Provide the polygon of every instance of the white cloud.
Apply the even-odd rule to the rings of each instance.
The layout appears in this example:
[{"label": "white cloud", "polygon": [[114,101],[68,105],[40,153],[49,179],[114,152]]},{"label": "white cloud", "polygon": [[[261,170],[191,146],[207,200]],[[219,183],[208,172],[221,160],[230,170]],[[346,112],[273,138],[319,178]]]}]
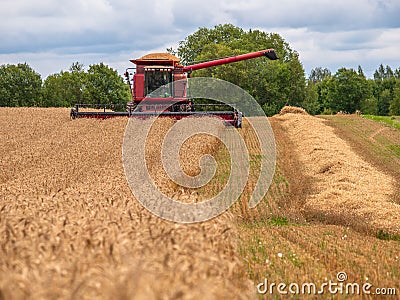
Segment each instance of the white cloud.
[{"label": "white cloud", "polygon": [[224,0],[226,9],[241,22],[254,26],[273,27],[288,27],[293,28],[302,27],[306,27],[316,31],[324,31],[358,29],[362,29],[374,27],[396,27],[400,26],[400,22],[398,16],[400,13],[400,1],[391,0],[387,1],[371,0],[338,0],[334,1],[328,0],[318,0],[313,1],[305,0],[281,0],[274,3],[270,1],[248,0],[250,1],[234,1]]},{"label": "white cloud", "polygon": [[400,1],[396,0],[328,0],[281,0],[276,2],[259,0],[195,0],[191,1],[177,0],[109,0],[72,0],[68,1],[44,0],[29,1],[21,0],[0,0],[0,64],[7,63],[28,62],[44,76],[68,68],[72,62],[79,61],[87,65],[102,61],[121,71],[129,65],[129,59],[155,50],[162,51],[167,47],[175,45],[200,27],[211,27],[218,24],[231,23],[244,29],[255,28],[278,33],[298,52],[307,72],[317,66],[326,66],[334,72],[341,66],[356,68],[358,64],[372,72],[382,63],[398,68],[400,41]]},{"label": "white cloud", "polygon": [[300,58],[308,74],[314,67],[326,67],[334,73],[338,68],[344,67],[357,69],[360,64],[365,73],[368,77],[372,77],[374,71],[378,68],[381,63],[385,65],[390,65],[395,68],[400,67],[400,54],[398,50],[400,45],[400,28],[392,29],[376,29],[330,32],[319,32],[310,30],[306,28],[289,29],[287,28],[274,28],[273,31],[278,32],[283,36],[293,49],[299,52]]}]

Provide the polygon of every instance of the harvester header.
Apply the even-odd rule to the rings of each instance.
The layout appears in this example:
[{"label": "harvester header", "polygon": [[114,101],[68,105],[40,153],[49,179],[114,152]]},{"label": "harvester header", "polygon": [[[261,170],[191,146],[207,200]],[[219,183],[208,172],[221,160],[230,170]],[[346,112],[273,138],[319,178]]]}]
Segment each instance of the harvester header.
[{"label": "harvester header", "polygon": [[[88,105],[78,104],[71,111],[71,118],[75,119],[80,117],[103,118],[122,116],[134,117],[138,117],[142,118],[151,116],[172,117],[170,118],[180,119],[184,117],[196,115],[213,115],[222,118],[228,123],[237,127],[241,127],[241,113],[234,108],[226,105],[226,110],[215,110],[216,104],[207,104],[195,105],[194,100],[187,97],[187,79],[191,72],[197,70],[232,63],[264,56],[271,60],[277,60],[278,58],[273,48],[204,62],[184,66],[179,63],[179,58],[169,53],[153,53],[145,55],[141,58],[130,60],[137,67],[127,69],[125,73],[125,77],[130,88],[132,96],[132,100],[128,102],[124,111],[110,111],[109,109],[116,109],[116,104],[109,107],[102,105],[97,106],[100,110],[95,111],[79,110],[83,107],[88,107]],[[161,87],[166,87],[162,89],[162,95],[156,95],[155,93]],[[146,98],[145,104],[140,103]]]}]

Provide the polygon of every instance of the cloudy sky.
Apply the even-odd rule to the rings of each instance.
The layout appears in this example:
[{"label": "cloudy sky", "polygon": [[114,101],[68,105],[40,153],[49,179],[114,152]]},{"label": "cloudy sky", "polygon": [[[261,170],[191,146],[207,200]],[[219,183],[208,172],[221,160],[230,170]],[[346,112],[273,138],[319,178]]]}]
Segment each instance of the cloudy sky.
[{"label": "cloudy sky", "polygon": [[78,61],[87,66],[94,63],[103,62],[118,70],[122,74],[125,68],[131,66],[129,60],[154,51],[163,51],[168,47],[176,47],[178,42],[201,27],[212,27],[218,24],[231,23],[244,29],[257,29],[280,34],[299,55],[307,75],[314,67],[327,67],[334,73],[341,67],[356,68],[360,64],[369,78],[381,63],[396,68],[400,67],[400,0],[209,0],[70,0],[66,1],[48,0],[0,0],[0,64],[28,62],[44,79],[47,75],[68,69],[73,62]]}]

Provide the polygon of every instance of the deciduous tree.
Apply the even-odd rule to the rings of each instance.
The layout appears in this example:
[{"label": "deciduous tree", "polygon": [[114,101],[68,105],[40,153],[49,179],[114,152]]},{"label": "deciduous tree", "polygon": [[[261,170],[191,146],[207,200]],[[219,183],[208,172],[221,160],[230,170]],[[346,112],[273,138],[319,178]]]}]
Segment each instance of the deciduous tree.
[{"label": "deciduous tree", "polygon": [[85,73],[84,66],[78,62],[74,62],[70,67],[69,71],[62,71],[58,73],[50,75],[47,77],[43,84],[43,106],[72,106],[77,103],[82,103],[82,96],[86,81],[87,74]]},{"label": "deciduous tree", "polygon": [[117,71],[102,63],[98,64],[90,65],[87,74],[83,95],[85,102],[92,104],[112,104],[125,103],[130,100],[130,94],[128,86],[124,82],[122,77],[118,75]]},{"label": "deciduous tree", "polygon": [[26,63],[22,63],[15,65],[0,65],[0,106],[38,106],[41,102],[41,90],[42,80],[40,75],[36,72]]},{"label": "deciduous tree", "polygon": [[193,76],[216,77],[236,84],[251,94],[265,109],[268,114],[277,113],[285,104],[302,105],[305,100],[305,76],[303,67],[299,60],[298,53],[290,48],[289,44],[280,36],[274,33],[268,33],[258,30],[250,30],[246,31],[230,24],[216,25],[213,29],[201,28],[180,42],[176,53],[181,59],[182,63],[189,64],[195,61],[204,61],[233,55],[237,55],[270,48],[274,48],[280,58],[278,61],[270,61],[264,58],[259,58],[211,68],[195,71]]},{"label": "deciduous tree", "polygon": [[389,114],[393,116],[400,116],[400,81],[397,81],[396,86],[394,90],[394,94],[393,98],[390,102],[389,110]]}]

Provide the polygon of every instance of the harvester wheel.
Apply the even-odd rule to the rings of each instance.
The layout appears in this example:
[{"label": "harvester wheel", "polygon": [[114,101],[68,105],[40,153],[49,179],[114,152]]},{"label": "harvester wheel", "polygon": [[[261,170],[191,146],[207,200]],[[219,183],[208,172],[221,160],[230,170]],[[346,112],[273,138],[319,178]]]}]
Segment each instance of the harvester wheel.
[{"label": "harvester wheel", "polygon": [[239,111],[236,111],[235,114],[234,119],[234,123],[236,124],[234,124],[236,128],[242,128],[243,113]]},{"label": "harvester wheel", "polygon": [[126,107],[126,111],[130,114],[135,111],[135,110],[137,106],[137,104],[132,102],[128,102],[127,106]]},{"label": "harvester wheel", "polygon": [[72,120],[76,119],[76,113],[75,109],[71,109],[70,113],[70,117]]}]

